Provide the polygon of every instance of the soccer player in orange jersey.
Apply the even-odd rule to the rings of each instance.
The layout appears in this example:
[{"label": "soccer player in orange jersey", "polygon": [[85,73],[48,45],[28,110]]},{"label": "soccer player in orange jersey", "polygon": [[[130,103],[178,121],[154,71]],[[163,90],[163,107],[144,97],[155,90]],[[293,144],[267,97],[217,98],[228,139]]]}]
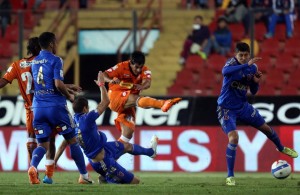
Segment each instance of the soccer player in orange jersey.
[{"label": "soccer player in orange jersey", "polygon": [[25,103],[26,115],[26,126],[28,133],[27,148],[30,161],[32,157],[32,151],[37,147],[37,143],[34,132],[32,124],[33,114],[30,107],[31,107],[33,98],[32,88],[33,86],[31,70],[31,62],[41,49],[39,45],[37,36],[29,39],[27,49],[28,58],[24,58],[20,60],[13,62],[7,70],[4,76],[0,80],[0,88],[2,88],[15,79],[17,79],[20,91]]},{"label": "soccer player in orange jersey", "polygon": [[115,123],[117,129],[121,131],[121,135],[118,140],[122,142],[129,142],[132,137],[135,128],[136,106],[143,108],[160,108],[163,112],[167,112],[173,105],[181,101],[181,98],[175,98],[167,100],[162,100],[156,99],[149,97],[144,97],[139,95],[141,91],[149,88],[151,84],[151,72],[145,64],[145,56],[142,52],[136,51],[131,55],[130,60],[119,63],[113,67],[108,69],[104,73],[105,81],[109,83],[109,89],[108,93],[110,101],[109,105],[110,109],[118,113]]}]

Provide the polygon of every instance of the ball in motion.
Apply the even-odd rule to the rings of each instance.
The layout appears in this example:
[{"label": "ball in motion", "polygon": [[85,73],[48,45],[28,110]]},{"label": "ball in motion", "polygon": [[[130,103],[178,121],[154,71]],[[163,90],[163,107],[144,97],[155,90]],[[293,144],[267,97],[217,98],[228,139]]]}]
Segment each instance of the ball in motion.
[{"label": "ball in motion", "polygon": [[273,176],[277,179],[284,179],[288,177],[290,175],[291,171],[291,166],[287,161],[283,160],[278,160],[274,162],[271,167],[271,172]]}]

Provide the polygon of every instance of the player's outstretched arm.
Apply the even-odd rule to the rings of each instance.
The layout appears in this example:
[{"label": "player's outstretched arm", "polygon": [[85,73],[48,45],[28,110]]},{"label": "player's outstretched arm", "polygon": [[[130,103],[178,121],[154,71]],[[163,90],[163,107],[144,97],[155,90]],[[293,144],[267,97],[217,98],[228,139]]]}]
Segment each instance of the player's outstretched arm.
[{"label": "player's outstretched arm", "polygon": [[74,84],[65,84],[65,86],[66,86],[69,93],[74,95],[78,95],[81,91],[82,93],[82,88],[81,87]]},{"label": "player's outstretched arm", "polygon": [[104,111],[105,111],[108,106],[110,102],[109,98],[108,97],[107,91],[105,87],[105,80],[104,75],[101,70],[100,72],[99,70],[97,82],[96,80],[94,80],[97,85],[99,86],[101,94],[101,102],[98,104],[97,109],[97,110],[100,116]]},{"label": "player's outstretched arm", "polygon": [[4,87],[9,83],[6,79],[2,78],[0,80],[0,88],[3,88]]},{"label": "player's outstretched arm", "polygon": [[60,157],[64,151],[68,144],[66,140],[63,140],[63,141],[59,147],[55,155],[54,162],[55,166],[55,168]]},{"label": "player's outstretched arm", "polygon": [[105,82],[106,82],[114,84],[119,84],[121,82],[118,78],[114,77],[115,78],[110,78],[106,72],[103,72],[103,74]]}]

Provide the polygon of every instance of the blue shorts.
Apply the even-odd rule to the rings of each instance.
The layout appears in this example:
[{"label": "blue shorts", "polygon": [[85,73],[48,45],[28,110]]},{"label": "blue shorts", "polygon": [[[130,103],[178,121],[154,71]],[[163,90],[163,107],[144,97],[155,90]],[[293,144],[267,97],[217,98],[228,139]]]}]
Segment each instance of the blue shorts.
[{"label": "blue shorts", "polygon": [[75,132],[74,127],[75,127],[72,116],[69,112],[66,106],[57,106],[55,107],[43,107],[33,108],[34,119],[33,120],[33,125],[36,136],[38,139],[42,138],[46,138],[50,136],[54,128],[58,134],[66,136],[69,135],[74,135],[73,137],[75,136]]},{"label": "blue shorts", "polygon": [[223,131],[227,134],[232,131],[236,129],[236,120],[238,120],[244,123],[253,127],[257,128],[264,124],[265,122],[264,118],[259,114],[258,110],[254,108],[251,104],[247,103],[245,103],[243,107],[241,109],[237,110],[231,110],[223,108],[219,105],[217,111],[219,123],[221,124]]}]

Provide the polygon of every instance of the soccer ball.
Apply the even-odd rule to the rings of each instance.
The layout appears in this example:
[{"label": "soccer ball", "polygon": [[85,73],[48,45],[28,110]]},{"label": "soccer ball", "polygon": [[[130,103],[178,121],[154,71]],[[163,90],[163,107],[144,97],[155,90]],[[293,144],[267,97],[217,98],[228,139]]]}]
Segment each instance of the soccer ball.
[{"label": "soccer ball", "polygon": [[274,162],[271,167],[271,172],[273,176],[277,179],[284,179],[288,177],[290,175],[291,171],[291,166],[287,161],[283,160],[278,160]]}]

